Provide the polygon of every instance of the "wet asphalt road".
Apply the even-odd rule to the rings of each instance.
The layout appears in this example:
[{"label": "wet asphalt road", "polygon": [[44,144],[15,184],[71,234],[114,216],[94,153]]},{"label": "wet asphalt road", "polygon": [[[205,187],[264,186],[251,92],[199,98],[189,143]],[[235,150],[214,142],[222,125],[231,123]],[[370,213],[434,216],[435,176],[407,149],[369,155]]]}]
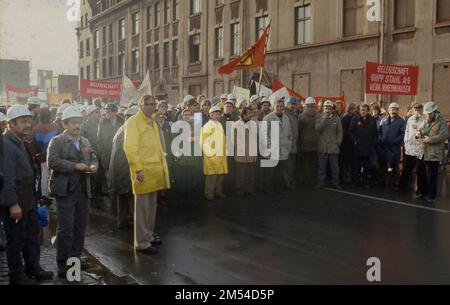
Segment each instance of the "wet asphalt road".
[{"label": "wet asphalt road", "polygon": [[[299,187],[285,195],[248,197],[240,198],[233,197],[211,203],[201,199],[189,204],[174,203],[158,209],[157,229],[164,241],[159,254],[152,256],[136,254],[131,250],[133,231],[116,231],[113,219],[97,212],[92,214],[86,246],[89,252],[94,255],[117,276],[128,276],[143,284],[368,284],[366,277],[368,257],[378,257],[381,261],[382,284],[450,284],[450,197],[449,192],[450,182],[448,178],[442,182],[441,199],[433,206],[422,201],[413,199],[412,195],[396,193],[382,189],[362,190],[345,189],[348,193]],[[361,197],[357,195],[378,197]]]}]

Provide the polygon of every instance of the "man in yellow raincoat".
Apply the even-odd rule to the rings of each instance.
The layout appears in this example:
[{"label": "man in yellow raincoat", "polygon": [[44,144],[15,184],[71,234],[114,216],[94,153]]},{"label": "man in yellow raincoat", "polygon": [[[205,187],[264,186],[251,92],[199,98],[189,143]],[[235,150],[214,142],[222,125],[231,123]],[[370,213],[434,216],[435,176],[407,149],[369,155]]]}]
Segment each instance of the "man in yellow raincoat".
[{"label": "man in yellow raincoat", "polygon": [[133,191],[135,197],[134,232],[134,246],[137,251],[149,254],[153,254],[158,252],[157,246],[161,244],[161,241],[154,231],[157,206],[157,191],[170,188],[170,180],[166,157],[160,136],[159,128],[154,118],[157,104],[155,98],[147,95],[141,98],[139,105],[140,109],[137,114],[128,119],[125,125],[124,150],[128,160],[130,167]]},{"label": "man in yellow raincoat", "polygon": [[224,175],[228,174],[228,168],[226,150],[226,137],[222,126],[220,122],[221,114],[221,109],[217,106],[215,106],[210,109],[210,120],[201,130],[201,137],[200,142],[203,152],[204,173],[206,177],[205,182],[205,193],[206,199],[212,201],[215,196],[219,198],[226,198],[222,191],[222,188]]}]

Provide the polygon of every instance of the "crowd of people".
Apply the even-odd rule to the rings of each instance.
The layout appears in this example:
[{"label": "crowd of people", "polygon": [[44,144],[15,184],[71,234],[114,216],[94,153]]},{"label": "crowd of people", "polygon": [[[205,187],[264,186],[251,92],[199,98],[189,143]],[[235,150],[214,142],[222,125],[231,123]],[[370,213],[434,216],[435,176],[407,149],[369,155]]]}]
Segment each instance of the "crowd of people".
[{"label": "crowd of people", "polygon": [[[58,276],[66,278],[68,258],[81,257],[91,200],[107,198],[120,230],[134,227],[134,250],[146,254],[156,254],[162,241],[155,230],[157,207],[172,198],[181,203],[197,202],[200,193],[208,202],[232,196],[253,196],[257,193],[280,194],[303,185],[321,189],[327,186],[338,189],[345,185],[354,188],[388,187],[394,191],[413,192],[428,203],[434,203],[438,195],[438,173],[447,164],[449,127],[435,102],[415,103],[403,117],[398,104],[393,103],[385,110],[378,103],[357,105],[353,103],[345,105],[344,101],[316,100],[310,97],[302,101],[295,97],[272,99],[264,95],[243,99],[230,94],[211,98],[187,95],[180,104],[174,105],[147,95],[142,97],[137,105],[122,106],[113,102],[104,103],[99,98],[83,106],[64,99],[57,109],[34,97],[29,99],[27,104],[0,109],[0,163],[1,185],[0,214],[6,248],[11,284],[28,284],[53,277],[53,272],[40,268],[39,230],[42,221],[39,207],[56,204],[57,234],[56,240]],[[179,150],[173,151],[173,140],[183,134],[182,129],[173,133],[174,125],[181,120],[190,126],[190,133]],[[276,162],[271,166],[261,166],[270,159],[255,141],[264,132],[266,146],[277,153]],[[234,145],[234,153],[227,155],[227,146]],[[277,126],[278,133],[272,133],[271,126]],[[201,127],[200,132],[195,132],[195,124]],[[268,127],[263,129],[261,122],[266,122]],[[243,137],[236,136],[242,131]]]}]

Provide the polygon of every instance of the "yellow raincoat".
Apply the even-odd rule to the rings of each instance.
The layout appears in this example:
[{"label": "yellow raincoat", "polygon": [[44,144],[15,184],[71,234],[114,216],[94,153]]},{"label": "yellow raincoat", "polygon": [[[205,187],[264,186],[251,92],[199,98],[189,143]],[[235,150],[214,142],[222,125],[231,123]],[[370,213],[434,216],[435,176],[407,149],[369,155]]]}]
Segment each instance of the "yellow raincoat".
[{"label": "yellow raincoat", "polygon": [[[224,131],[221,123],[210,120],[201,130],[200,144],[202,147],[203,155],[204,175],[208,176],[213,175],[217,175],[228,174],[228,168],[226,150],[226,139]],[[221,151],[223,153],[218,153]]]},{"label": "yellow raincoat", "polygon": [[[141,195],[155,192],[161,190],[170,188],[170,181],[168,167],[166,159],[167,154],[164,152],[161,142],[159,128],[155,120],[151,126],[147,118],[141,110],[136,115],[128,119],[125,125],[124,148],[130,167],[131,177],[133,189],[133,193],[137,195]],[[144,173],[144,179],[143,183],[139,183],[136,178],[136,173],[142,170]]]}]

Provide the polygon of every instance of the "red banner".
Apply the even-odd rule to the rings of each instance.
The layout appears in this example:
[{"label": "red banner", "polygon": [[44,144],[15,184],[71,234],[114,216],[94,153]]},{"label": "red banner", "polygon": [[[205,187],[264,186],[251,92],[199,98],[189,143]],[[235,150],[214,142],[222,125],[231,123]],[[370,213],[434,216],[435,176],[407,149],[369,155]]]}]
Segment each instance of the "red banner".
[{"label": "red banner", "polygon": [[366,94],[407,95],[417,95],[419,68],[418,66],[410,66],[388,65],[370,62],[366,62]]},{"label": "red banner", "polygon": [[23,88],[19,87],[9,84],[5,84],[5,88],[4,88],[6,95],[6,96],[8,103],[14,104],[18,102],[18,99],[23,99],[22,103],[26,101],[29,97],[34,96],[38,96],[38,92],[39,88],[37,87],[27,88]]},{"label": "red banner", "polygon": [[[80,96],[84,97],[101,98],[107,98],[115,100],[120,100],[121,94],[121,90],[122,82],[104,82],[81,79],[80,86]],[[138,88],[140,84],[140,81],[133,81],[133,84]]]}]

